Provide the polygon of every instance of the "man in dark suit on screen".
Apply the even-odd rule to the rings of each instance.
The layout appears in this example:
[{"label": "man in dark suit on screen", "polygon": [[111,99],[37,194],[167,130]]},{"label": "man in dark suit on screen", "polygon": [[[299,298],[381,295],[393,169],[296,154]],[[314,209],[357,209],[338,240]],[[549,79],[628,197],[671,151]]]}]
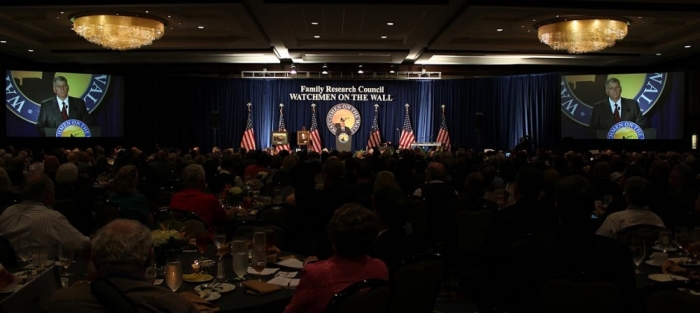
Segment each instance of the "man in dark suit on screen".
[{"label": "man in dark suit on screen", "polygon": [[88,124],[89,114],[87,110],[86,105],[83,99],[68,96],[69,86],[66,78],[62,76],[56,76],[53,80],[53,90],[56,95],[56,97],[42,101],[38,119],[36,125],[39,136],[46,137],[46,128],[56,128],[67,119],[76,119]]},{"label": "man in dark suit on screen", "polygon": [[617,78],[611,78],[606,81],[606,92],[608,98],[595,104],[593,108],[589,125],[589,129],[595,139],[598,131],[608,131],[612,126],[621,121],[630,121],[635,123],[644,129],[644,117],[636,100],[632,99],[621,98],[621,93],[622,89],[620,82]]},{"label": "man in dark suit on screen", "polygon": [[345,133],[349,135],[351,135],[351,133],[350,128],[346,127],[345,122],[346,119],[341,117],[340,119],[340,123],[336,124],[336,136],[341,135],[339,134]]}]

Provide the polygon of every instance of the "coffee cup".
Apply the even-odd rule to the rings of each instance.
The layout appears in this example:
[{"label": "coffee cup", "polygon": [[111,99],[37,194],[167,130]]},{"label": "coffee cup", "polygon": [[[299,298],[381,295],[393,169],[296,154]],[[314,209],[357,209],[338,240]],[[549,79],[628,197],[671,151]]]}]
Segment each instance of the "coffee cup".
[{"label": "coffee cup", "polygon": [[654,265],[659,265],[659,266],[668,260],[668,255],[667,253],[659,252],[654,252],[650,257],[650,259]]}]

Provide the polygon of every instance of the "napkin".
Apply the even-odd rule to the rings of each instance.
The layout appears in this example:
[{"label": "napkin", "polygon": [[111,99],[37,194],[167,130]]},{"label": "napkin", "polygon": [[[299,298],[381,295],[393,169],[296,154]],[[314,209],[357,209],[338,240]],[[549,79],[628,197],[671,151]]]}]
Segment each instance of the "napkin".
[{"label": "napkin", "polygon": [[303,262],[295,258],[290,258],[292,259],[286,259],[276,263],[277,264],[281,266],[283,266],[296,269],[303,269],[304,264],[303,263]]},{"label": "napkin", "polygon": [[247,293],[255,295],[264,295],[272,293],[283,289],[279,286],[264,282],[251,280],[241,283],[247,288]]},{"label": "napkin", "polygon": [[216,305],[208,302],[201,298],[198,294],[191,292],[181,292],[180,295],[181,295],[192,303],[200,313],[208,313],[215,312],[219,311],[219,307]]},{"label": "napkin", "polygon": [[252,275],[263,275],[261,276],[270,275],[275,273],[280,269],[278,268],[266,268],[259,274],[258,273],[254,268],[250,267],[248,267],[247,273]]},{"label": "napkin", "polygon": [[282,287],[288,287],[292,279],[281,276],[277,276],[272,279],[271,279],[267,282],[270,284],[276,285]]},{"label": "napkin", "polygon": [[285,256],[281,256],[278,258],[282,261],[289,259],[294,259],[299,260],[295,257],[297,256],[292,255],[289,255]]},{"label": "napkin", "polygon": [[691,279],[700,279],[700,274],[696,272],[682,267],[678,264],[670,260],[668,260],[661,264],[662,272],[665,274],[669,274],[676,275],[684,277]]}]

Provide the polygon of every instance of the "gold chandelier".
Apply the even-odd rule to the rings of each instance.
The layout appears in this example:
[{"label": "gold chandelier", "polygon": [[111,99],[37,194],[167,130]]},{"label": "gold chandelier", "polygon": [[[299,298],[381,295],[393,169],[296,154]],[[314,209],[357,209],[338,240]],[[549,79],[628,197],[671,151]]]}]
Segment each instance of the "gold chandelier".
[{"label": "gold chandelier", "polygon": [[140,17],[124,15],[98,14],[94,15],[84,15],[73,18],[73,29],[77,34],[90,42],[101,46],[108,49],[124,51],[127,50],[137,49],[150,44],[164,35],[165,27],[165,23],[154,17]]},{"label": "gold chandelier", "polygon": [[572,54],[578,54],[601,51],[614,45],[618,41],[624,39],[628,32],[628,22],[620,19],[610,18],[583,18],[579,19],[553,20],[543,22],[536,25],[540,42],[546,44],[555,50],[565,50]]}]

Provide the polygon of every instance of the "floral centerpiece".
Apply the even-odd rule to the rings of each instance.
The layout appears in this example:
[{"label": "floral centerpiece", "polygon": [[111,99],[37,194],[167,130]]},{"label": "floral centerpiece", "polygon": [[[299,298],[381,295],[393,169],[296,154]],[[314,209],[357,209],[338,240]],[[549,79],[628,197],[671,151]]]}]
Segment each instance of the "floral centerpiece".
[{"label": "floral centerpiece", "polygon": [[152,245],[154,249],[155,259],[156,264],[158,267],[163,266],[166,264],[167,259],[177,257],[187,243],[188,238],[186,237],[184,232],[174,229],[174,228],[178,227],[178,223],[173,220],[170,224],[161,224],[159,229],[151,231]]},{"label": "floral centerpiece", "polygon": [[241,187],[235,186],[228,189],[226,197],[226,203],[232,205],[238,205],[242,201],[243,195],[243,190]]}]

